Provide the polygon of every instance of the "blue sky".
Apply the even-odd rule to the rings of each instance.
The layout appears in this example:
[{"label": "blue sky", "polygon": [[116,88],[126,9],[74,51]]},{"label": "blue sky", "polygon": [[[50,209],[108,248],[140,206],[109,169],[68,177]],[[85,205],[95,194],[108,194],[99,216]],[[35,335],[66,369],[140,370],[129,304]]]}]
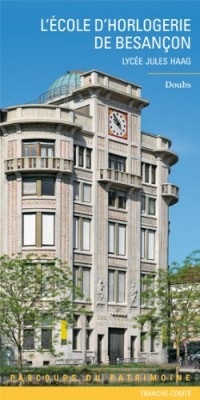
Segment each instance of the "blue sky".
[{"label": "blue sky", "polygon": [[[31,101],[46,91],[53,81],[67,71],[75,69],[82,70],[98,69],[136,83],[142,86],[142,96],[150,101],[150,106],[143,110],[142,126],[143,130],[168,137],[172,140],[174,151],[178,153],[180,159],[178,164],[173,167],[170,177],[170,182],[180,186],[180,202],[170,209],[171,230],[170,239],[170,262],[175,261],[181,262],[185,257],[194,250],[200,248],[200,236],[199,232],[200,220],[200,186],[199,182],[200,166],[200,138],[199,134],[200,120],[199,101],[200,75],[186,75],[188,73],[200,73],[200,30],[199,26],[200,8],[200,1],[128,1],[103,1],[56,1],[52,0],[22,1],[9,1],[2,1],[1,17],[2,21],[1,57],[2,61],[1,70],[1,106],[4,107]],[[192,22],[192,45],[190,50],[172,50],[166,53],[162,50],[117,50],[113,47],[109,50],[94,50],[94,32],[40,32],[40,20],[53,17],[58,18],[90,19],[121,18],[151,18],[190,18]],[[168,57],[191,58],[191,65],[150,65],[122,65],[122,57],[136,57],[149,58]],[[189,89],[165,89],[165,80],[176,82],[188,82],[193,86]],[[185,75],[150,75],[151,72],[181,72]],[[128,32],[122,34],[130,36],[135,34]]]}]

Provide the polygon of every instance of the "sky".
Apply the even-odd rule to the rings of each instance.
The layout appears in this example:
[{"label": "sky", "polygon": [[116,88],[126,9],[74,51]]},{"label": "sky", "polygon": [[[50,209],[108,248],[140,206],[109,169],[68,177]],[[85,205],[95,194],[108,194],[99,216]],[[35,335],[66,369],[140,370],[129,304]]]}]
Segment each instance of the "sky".
[{"label": "sky", "polygon": [[[170,235],[169,258],[170,263],[176,261],[181,263],[192,251],[200,248],[200,181],[200,138],[199,131],[200,123],[199,96],[200,82],[200,30],[199,26],[200,14],[200,2],[175,0],[171,1],[140,1],[129,0],[119,1],[111,0],[91,1],[79,0],[69,1],[42,0],[30,1],[17,1],[3,0],[1,6],[1,76],[0,104],[3,108],[36,100],[43,92],[47,91],[52,82],[69,70],[86,70],[96,69],[142,86],[142,97],[149,100],[151,104],[142,111],[142,130],[169,138],[172,142],[172,150],[179,155],[179,162],[172,167],[169,182],[180,187],[180,199],[178,203],[170,208]],[[126,30],[122,32],[108,32],[105,25],[105,30],[98,32],[94,31],[94,19],[109,19],[126,20],[131,18],[141,21],[145,19],[191,19],[191,32],[130,32]],[[191,49],[186,49],[136,49],[130,48],[116,49],[115,42],[117,36],[134,36],[139,34],[142,39],[146,36],[182,36],[187,35],[191,36]],[[68,20],[73,19],[82,22],[85,18],[90,20],[90,31],[49,31],[41,31],[41,20],[45,21],[43,27],[49,27],[47,20],[59,20],[60,18]],[[95,49],[95,36],[110,37],[111,44],[109,49]],[[126,64],[125,59],[136,60],[136,56],[141,59],[142,65],[134,65]],[[191,88],[166,88],[167,82],[180,85],[189,85]],[[149,58],[160,65],[145,65]],[[183,63],[171,65],[171,59],[177,59]],[[163,65],[163,59],[167,59],[167,65]]]}]

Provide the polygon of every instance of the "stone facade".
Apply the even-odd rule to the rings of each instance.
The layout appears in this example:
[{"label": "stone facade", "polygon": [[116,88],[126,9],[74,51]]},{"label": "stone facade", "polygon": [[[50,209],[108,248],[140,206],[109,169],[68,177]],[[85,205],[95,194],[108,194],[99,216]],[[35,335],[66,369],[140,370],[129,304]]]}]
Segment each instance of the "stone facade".
[{"label": "stone facade", "polygon": [[[68,329],[68,344],[58,346],[57,350],[64,353],[63,360],[91,360],[105,363],[121,357],[125,359],[143,357],[150,362],[162,362],[166,360],[166,350],[162,348],[162,341],[156,340],[154,344],[149,336],[143,340],[148,327],[143,327],[142,332],[138,327],[134,327],[134,316],[142,312],[141,295],[142,286],[141,281],[143,275],[156,271],[160,266],[166,269],[168,265],[168,207],[178,201],[178,188],[168,182],[169,169],[177,160],[177,156],[170,149],[171,144],[168,139],[147,133],[141,132],[141,110],[148,105],[148,101],[142,99],[139,86],[96,71],[81,74],[81,85],[65,95],[60,94],[43,104],[15,106],[2,111],[0,146],[1,156],[1,254],[28,253],[46,254],[50,257],[56,256],[67,260],[75,275],[79,276],[83,291],[86,296],[83,302],[88,315],[75,316],[75,326]],[[26,233],[26,217],[28,221],[31,215],[38,226],[41,217],[53,228],[52,239],[46,231],[41,233],[42,240],[23,237]],[[46,352],[39,355],[33,350],[24,350],[24,358],[37,365],[47,362],[54,365],[55,359]],[[38,188],[45,183],[49,185],[48,177],[52,178],[53,192],[49,193],[44,185],[44,194]]]}]

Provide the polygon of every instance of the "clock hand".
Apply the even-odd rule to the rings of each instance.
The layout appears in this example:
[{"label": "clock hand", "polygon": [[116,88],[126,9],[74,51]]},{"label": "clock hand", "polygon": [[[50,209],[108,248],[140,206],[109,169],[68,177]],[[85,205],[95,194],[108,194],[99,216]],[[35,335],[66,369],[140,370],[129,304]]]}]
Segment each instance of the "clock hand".
[{"label": "clock hand", "polygon": [[116,114],[113,114],[113,119],[115,124],[121,129],[121,124],[117,117],[116,118]]}]

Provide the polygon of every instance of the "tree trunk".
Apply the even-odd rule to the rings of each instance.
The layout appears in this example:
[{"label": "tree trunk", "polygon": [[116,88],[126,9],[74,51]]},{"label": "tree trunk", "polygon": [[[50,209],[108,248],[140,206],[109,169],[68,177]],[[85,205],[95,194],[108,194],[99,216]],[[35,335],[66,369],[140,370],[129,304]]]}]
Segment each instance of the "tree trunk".
[{"label": "tree trunk", "polygon": [[19,321],[18,324],[18,367],[21,368],[22,366],[22,328],[21,321]]},{"label": "tree trunk", "polygon": [[179,343],[176,343],[176,385],[178,385],[178,378],[180,371],[180,347]]},{"label": "tree trunk", "polygon": [[179,343],[176,343],[176,362],[180,363],[179,362],[180,352],[180,347]]},{"label": "tree trunk", "polygon": [[22,360],[23,362],[22,357],[22,347],[20,346],[18,346],[18,367],[21,368],[22,366]]}]

